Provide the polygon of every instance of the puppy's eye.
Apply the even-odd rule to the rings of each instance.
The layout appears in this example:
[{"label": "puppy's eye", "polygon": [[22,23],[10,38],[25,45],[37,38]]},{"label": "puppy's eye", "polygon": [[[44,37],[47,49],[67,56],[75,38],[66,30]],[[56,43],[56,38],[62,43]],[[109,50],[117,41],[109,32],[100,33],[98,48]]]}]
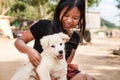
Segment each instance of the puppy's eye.
[{"label": "puppy's eye", "polygon": [[52,45],[50,46],[53,48],[56,46]]},{"label": "puppy's eye", "polygon": [[62,43],[59,44],[62,45]]}]

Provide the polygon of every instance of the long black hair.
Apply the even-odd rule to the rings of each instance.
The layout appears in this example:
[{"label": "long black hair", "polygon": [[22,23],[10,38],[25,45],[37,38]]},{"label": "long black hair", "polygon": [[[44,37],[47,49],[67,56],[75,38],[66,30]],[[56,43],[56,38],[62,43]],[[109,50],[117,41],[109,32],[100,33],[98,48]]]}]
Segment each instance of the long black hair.
[{"label": "long black hair", "polygon": [[81,14],[80,19],[78,25],[79,30],[80,28],[80,33],[83,34],[85,30],[85,0],[60,0],[57,6],[55,11],[54,16],[52,23],[53,32],[60,32],[61,31],[66,33],[67,32],[63,29],[62,24],[59,18],[60,14],[60,13],[64,7],[68,6],[66,11],[62,17],[64,17],[65,14],[75,6],[78,8]]}]

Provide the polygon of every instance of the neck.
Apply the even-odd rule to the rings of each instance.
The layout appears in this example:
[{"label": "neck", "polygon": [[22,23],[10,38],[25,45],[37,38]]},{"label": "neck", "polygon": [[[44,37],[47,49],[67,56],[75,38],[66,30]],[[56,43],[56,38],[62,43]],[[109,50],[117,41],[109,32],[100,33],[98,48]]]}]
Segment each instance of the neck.
[{"label": "neck", "polygon": [[72,28],[71,30],[67,30],[67,34],[71,37],[73,33],[73,32]]}]

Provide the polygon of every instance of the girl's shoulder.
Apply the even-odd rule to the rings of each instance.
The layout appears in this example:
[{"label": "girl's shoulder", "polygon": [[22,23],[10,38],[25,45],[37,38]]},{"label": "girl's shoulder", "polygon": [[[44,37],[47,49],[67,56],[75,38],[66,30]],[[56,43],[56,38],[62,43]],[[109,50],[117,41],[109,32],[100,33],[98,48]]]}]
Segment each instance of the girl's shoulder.
[{"label": "girl's shoulder", "polygon": [[49,27],[48,29],[49,26],[47,25],[49,25],[51,21],[49,20],[39,20],[35,22],[31,25],[30,30],[34,37],[36,38],[40,38],[45,35],[47,34]]},{"label": "girl's shoulder", "polygon": [[50,23],[51,21],[52,20],[43,19],[42,20],[38,20],[38,23]]},{"label": "girl's shoulder", "polygon": [[46,19],[42,20],[38,20],[34,22],[31,26],[37,25],[35,26],[39,25],[37,26],[46,25],[48,24],[52,21],[48,20],[44,20]]},{"label": "girl's shoulder", "polygon": [[41,30],[47,29],[48,25],[52,22],[49,20],[37,20],[39,21],[35,21],[30,27],[30,29],[33,29],[33,31],[36,30],[34,31],[39,30],[43,29]]}]

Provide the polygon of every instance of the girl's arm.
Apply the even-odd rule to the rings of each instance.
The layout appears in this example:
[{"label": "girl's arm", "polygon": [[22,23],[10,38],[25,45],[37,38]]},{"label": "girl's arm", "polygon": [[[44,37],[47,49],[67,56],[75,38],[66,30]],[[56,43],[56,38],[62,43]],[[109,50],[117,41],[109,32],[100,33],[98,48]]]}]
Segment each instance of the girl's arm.
[{"label": "girl's arm", "polygon": [[71,63],[74,57],[76,50],[77,49],[72,49],[70,56],[67,58],[67,63]]},{"label": "girl's arm", "polygon": [[21,37],[16,40],[14,44],[17,49],[22,53],[26,53],[27,54],[30,61],[34,66],[36,66],[40,63],[41,57],[38,51],[37,51],[31,47],[27,46],[27,43],[33,40],[34,38],[30,30],[27,30]]}]

